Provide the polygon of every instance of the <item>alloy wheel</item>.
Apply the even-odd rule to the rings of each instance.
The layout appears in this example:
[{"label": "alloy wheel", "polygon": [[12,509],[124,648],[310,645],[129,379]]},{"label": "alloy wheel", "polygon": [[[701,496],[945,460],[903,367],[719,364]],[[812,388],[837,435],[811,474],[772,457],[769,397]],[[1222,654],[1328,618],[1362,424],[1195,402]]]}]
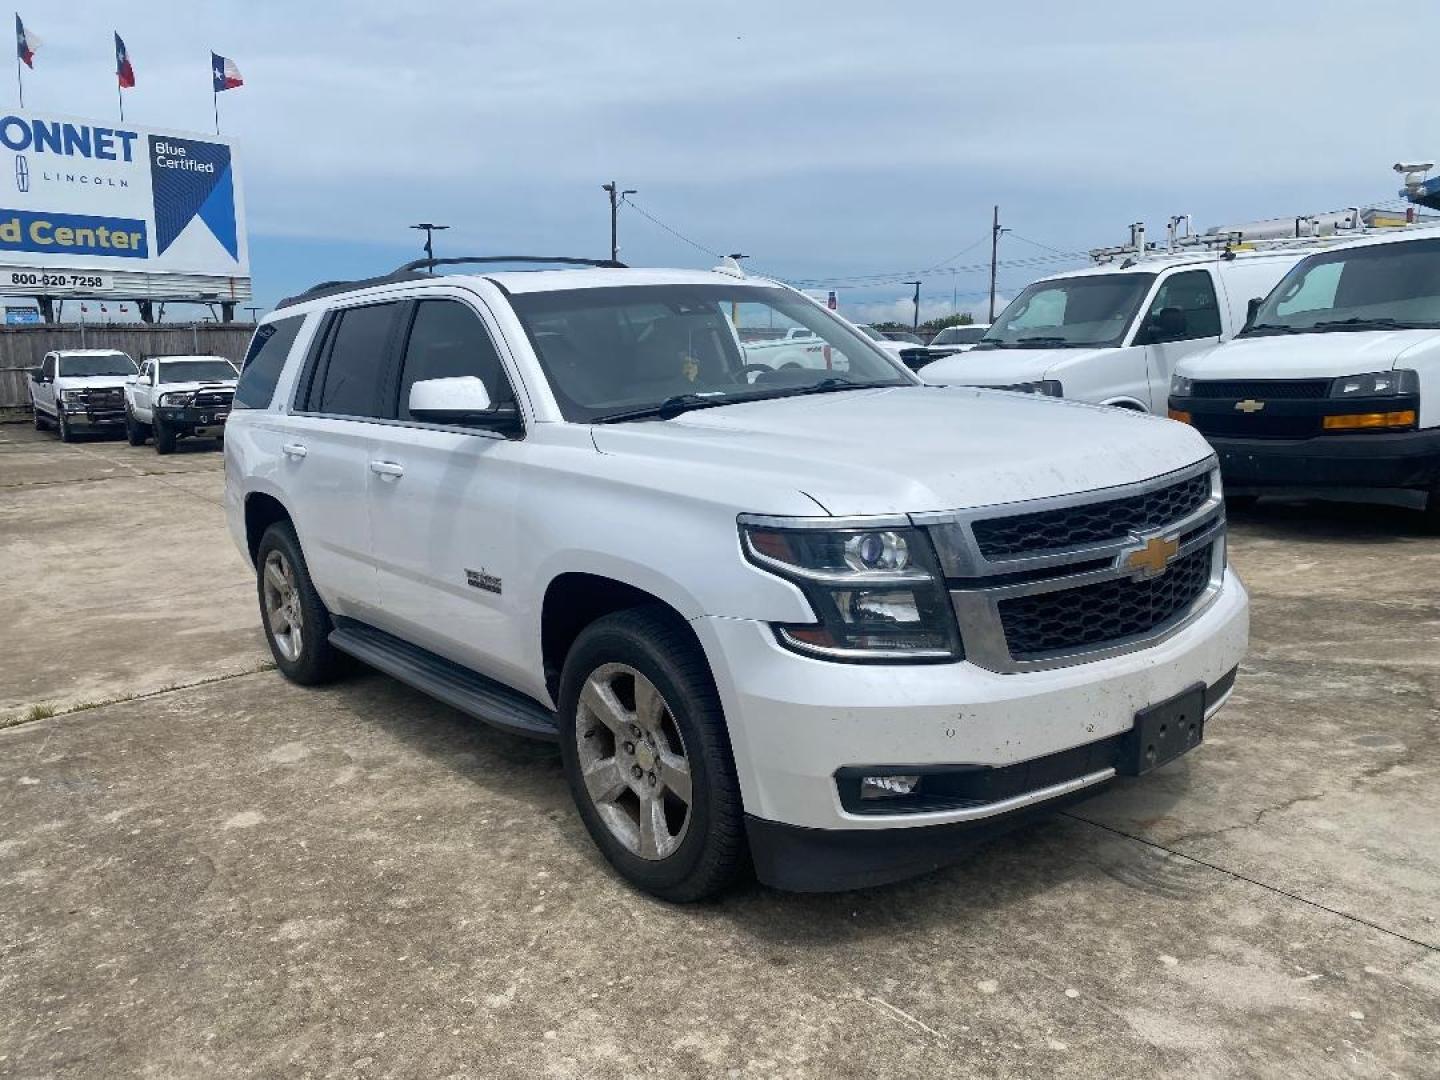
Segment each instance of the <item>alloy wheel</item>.
[{"label": "alloy wheel", "polygon": [[676,852],[685,837],[691,820],[692,794],[690,765],[675,715],[659,690],[646,676],[631,666],[612,662],[592,671],[579,697],[575,727],[580,770],[588,797],[609,831],[631,853],[649,861],[659,861]]},{"label": "alloy wheel", "polygon": [[282,551],[274,549],[267,554],[262,572],[264,604],[267,628],[280,653],[286,660],[294,662],[299,659],[303,648],[303,612],[293,567]]}]

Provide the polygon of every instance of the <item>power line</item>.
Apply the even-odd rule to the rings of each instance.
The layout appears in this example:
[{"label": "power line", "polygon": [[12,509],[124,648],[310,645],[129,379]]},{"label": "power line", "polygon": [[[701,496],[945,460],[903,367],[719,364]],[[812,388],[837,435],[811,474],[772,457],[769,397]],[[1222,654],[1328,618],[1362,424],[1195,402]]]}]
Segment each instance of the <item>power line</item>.
[{"label": "power line", "polygon": [[1030,239],[1011,229],[1009,233],[1011,237],[1037,248],[1059,255],[1076,258],[1088,258],[1088,252],[1064,251]]},{"label": "power line", "polygon": [[655,225],[686,244],[718,260],[724,258],[725,256],[691,239],[652,215],[646,211],[629,198],[622,199],[622,204],[631,208]]}]

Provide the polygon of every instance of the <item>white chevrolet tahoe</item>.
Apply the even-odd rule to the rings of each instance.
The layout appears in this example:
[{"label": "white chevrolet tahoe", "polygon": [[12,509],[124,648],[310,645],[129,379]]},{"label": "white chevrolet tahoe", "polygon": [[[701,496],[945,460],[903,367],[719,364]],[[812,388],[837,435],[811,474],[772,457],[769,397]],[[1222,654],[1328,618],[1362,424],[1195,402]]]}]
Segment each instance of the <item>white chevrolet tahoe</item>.
[{"label": "white chevrolet tahoe", "polygon": [[1236,340],[1183,362],[1176,369],[1170,400],[1171,417],[1194,425],[1215,447],[1228,484],[1243,498],[1279,493],[1378,498],[1409,503],[1423,510],[1431,527],[1440,532],[1440,231],[1432,227],[1369,238],[1305,258],[1277,285]]},{"label": "white chevrolet tahoe", "polygon": [[[927,387],[848,324],[791,288],[733,273],[617,268],[487,272],[489,259],[467,259],[480,273],[438,277],[410,265],[384,278],[322,286],[284,303],[259,325],[243,367],[226,438],[226,505],[234,538],[255,567],[262,619],[280,672],[301,684],[328,679],[344,652],[504,730],[556,741],[584,825],[608,860],[632,884],[674,901],[711,895],[750,862],[764,882],[790,889],[843,889],[901,878],[947,864],[985,831],[1095,791],[1118,774],[1145,773],[1193,747],[1228,694],[1248,640],[1248,596],[1227,563],[1224,505],[1213,453],[1193,429],[1153,417],[985,390]],[[837,369],[747,370],[731,318],[748,305],[810,328],[833,352]]]},{"label": "white chevrolet tahoe", "polygon": [[137,372],[133,360],[124,352],[106,349],[53,350],[44,356],[40,367],[31,371],[29,385],[34,425],[38,431],[54,425],[62,442],[70,442],[78,430],[117,428],[124,422],[124,382]]},{"label": "white chevrolet tahoe", "polygon": [[222,438],[238,375],[234,366],[226,358],[204,355],[150,357],[143,361],[137,374],[125,383],[125,422],[128,441],[133,446],[140,446],[153,434],[157,452],[165,455],[174,451],[178,439],[183,437]]}]

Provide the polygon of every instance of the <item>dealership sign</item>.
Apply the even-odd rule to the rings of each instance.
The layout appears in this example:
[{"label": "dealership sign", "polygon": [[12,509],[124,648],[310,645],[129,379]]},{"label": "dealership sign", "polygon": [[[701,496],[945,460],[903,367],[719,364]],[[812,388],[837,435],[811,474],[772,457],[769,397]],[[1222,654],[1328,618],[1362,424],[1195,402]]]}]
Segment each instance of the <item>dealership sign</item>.
[{"label": "dealership sign", "polygon": [[97,289],[108,272],[235,279],[249,276],[242,198],[232,143],[222,138],[23,112],[0,117],[0,158],[10,156],[9,169],[0,164],[0,268],[15,270],[0,277],[0,287],[21,286],[36,278],[38,292],[48,285],[58,292]]}]

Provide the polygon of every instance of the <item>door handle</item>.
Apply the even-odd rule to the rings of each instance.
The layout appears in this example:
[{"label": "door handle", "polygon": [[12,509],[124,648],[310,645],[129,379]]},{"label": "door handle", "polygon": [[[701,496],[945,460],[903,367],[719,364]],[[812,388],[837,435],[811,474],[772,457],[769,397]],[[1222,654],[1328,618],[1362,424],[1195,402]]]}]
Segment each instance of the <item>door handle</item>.
[{"label": "door handle", "polygon": [[379,460],[373,460],[369,462],[369,469],[374,473],[381,476],[398,478],[404,475],[404,467],[397,463]]},{"label": "door handle", "polygon": [[282,451],[286,456],[297,459],[304,458],[308,452],[307,448],[303,444],[293,443],[282,445]]}]

